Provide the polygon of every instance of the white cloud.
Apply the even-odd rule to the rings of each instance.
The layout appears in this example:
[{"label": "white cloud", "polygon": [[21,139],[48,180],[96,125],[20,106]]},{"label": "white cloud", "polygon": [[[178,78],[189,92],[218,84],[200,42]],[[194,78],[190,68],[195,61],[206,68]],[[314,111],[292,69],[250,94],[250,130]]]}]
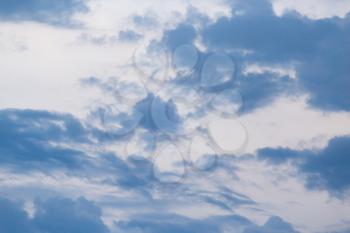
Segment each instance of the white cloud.
[{"label": "white cloud", "polygon": [[314,19],[318,19],[331,17],[335,16],[344,17],[350,10],[350,1],[346,0],[306,0],[308,1],[302,0],[272,0],[274,9],[277,14],[280,15],[284,12],[290,10],[295,10],[300,13],[310,18]]},{"label": "white cloud", "polygon": [[274,103],[270,105],[243,116],[240,119],[247,129],[249,139],[246,152],[253,153],[256,149],[266,147],[289,147],[295,149],[318,148],[325,146],[328,140],[333,137],[339,135],[345,135],[350,133],[350,114],[346,112],[340,112],[326,113],[319,110],[310,109],[305,102],[306,96],[294,99],[284,98],[280,98]]},{"label": "white cloud", "polygon": [[[253,209],[249,208],[241,208],[236,211],[240,214],[248,216],[260,223],[264,222],[267,217],[273,213],[278,215],[290,222],[300,231],[309,233],[314,232],[333,232],[350,219],[347,214],[350,210],[349,199],[341,200],[335,198],[331,198],[327,192],[313,191],[308,190],[304,187],[302,178],[288,165],[272,166],[252,160],[242,161],[238,164],[239,168],[237,172],[239,180],[227,180],[229,186],[235,187],[235,190],[250,197],[258,203]],[[256,211],[255,208],[263,210],[262,212]]]},{"label": "white cloud", "polygon": [[117,44],[113,45],[98,46],[87,44],[80,45],[78,41],[81,31],[59,28],[53,28],[50,26],[33,23],[6,23],[0,24],[1,32],[16,35],[21,38],[27,49],[23,51],[11,50],[12,45],[6,47],[11,48],[0,54],[0,67],[1,71],[0,86],[0,104],[1,108],[26,108],[41,109],[68,112],[81,116],[85,115],[87,107],[98,93],[89,91],[81,88],[79,81],[82,77],[99,76],[108,76],[115,75],[118,66],[125,64],[131,56],[134,49],[134,45]]}]

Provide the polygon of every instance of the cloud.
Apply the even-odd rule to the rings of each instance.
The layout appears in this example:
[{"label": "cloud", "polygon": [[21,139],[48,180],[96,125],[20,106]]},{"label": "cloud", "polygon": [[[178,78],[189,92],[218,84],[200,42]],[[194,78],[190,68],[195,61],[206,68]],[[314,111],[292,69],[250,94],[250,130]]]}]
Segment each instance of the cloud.
[{"label": "cloud", "polygon": [[145,28],[149,28],[158,26],[158,21],[156,14],[150,12],[144,15],[134,15],[132,18],[134,24],[139,27]]},{"label": "cloud", "polygon": [[[195,172],[186,174],[188,180],[184,183],[169,187],[159,181],[154,177],[152,160],[131,157],[124,159],[112,152],[104,151],[99,143],[107,143],[103,139],[96,136],[94,130],[90,130],[71,115],[29,110],[2,110],[0,119],[8,128],[3,135],[9,141],[2,145],[2,151],[11,151],[11,154],[2,153],[1,168],[16,167],[16,170],[11,170],[11,174],[20,174],[29,170],[46,174],[55,176],[59,185],[63,185],[65,178],[54,172],[58,171],[75,179],[74,187],[84,181],[102,190],[107,187],[119,190],[122,200],[129,200],[132,193],[132,203],[124,203],[125,213],[134,212],[134,202],[147,203],[147,214],[157,209],[158,205],[167,206],[173,212],[177,206],[193,204],[207,206],[221,212],[231,213],[240,206],[256,206],[255,202],[248,197],[236,192],[229,187],[216,180],[226,174],[232,179],[235,161],[229,156],[222,158],[215,169],[204,171],[208,176],[203,176]],[[67,227],[66,232],[77,231],[88,226],[96,232],[106,232],[99,219],[100,212],[85,201],[79,199],[75,201],[63,198],[56,198],[45,201],[35,201],[35,214],[32,221],[34,230],[39,228],[46,232],[56,232],[55,229]],[[120,227],[142,229],[148,225],[151,232],[158,230],[171,231],[175,229],[190,232],[195,228],[216,230],[222,233],[222,228],[217,228],[217,220],[196,220],[181,216],[176,220],[169,219],[161,223],[157,222],[148,222],[147,217],[137,218],[128,218]],[[22,190],[48,190],[56,189],[55,193],[65,196],[70,196],[65,188],[59,190],[48,182],[35,181],[36,186],[30,182],[22,186]],[[222,223],[231,224],[231,229],[246,226],[249,220],[240,221],[239,217],[236,223],[233,218],[222,218]],[[93,152],[78,143],[88,143],[91,150],[95,145],[90,139],[95,137],[98,139],[97,152]],[[77,144],[66,152],[62,154],[62,146],[68,142]],[[77,193],[82,194],[88,193],[90,189],[81,188]],[[44,194],[40,192],[34,196],[41,199]],[[14,141],[21,144],[18,148],[13,146]],[[202,183],[205,179],[207,189],[203,188]],[[164,210],[160,212],[161,216],[167,216]],[[121,211],[117,207],[113,207],[113,211]],[[147,121],[142,128],[149,127]],[[63,224],[72,221],[70,225]],[[117,141],[110,139],[113,144]],[[87,211],[92,215],[85,215]],[[135,108],[140,110],[137,104]],[[100,134],[108,134],[108,131]],[[35,145],[36,150],[31,149]],[[122,194],[128,191],[128,195]],[[102,198],[106,195],[102,193]],[[208,226],[206,222],[211,222]]]},{"label": "cloud", "polygon": [[327,190],[332,193],[341,194],[350,188],[350,159],[348,152],[350,148],[350,136],[344,136],[342,137],[336,137],[330,140],[328,144],[325,148],[316,151],[308,150],[293,150],[286,148],[266,148],[258,150],[258,158],[268,161],[273,164],[279,164],[288,161],[296,161],[295,165],[301,174],[305,176],[306,180],[305,184],[308,188],[315,189]]},{"label": "cloud", "polygon": [[310,18],[314,19],[329,18],[337,16],[344,17],[350,10],[350,3],[345,0],[336,1],[336,2],[329,0],[311,0],[306,2],[301,0],[279,0],[273,1],[273,5],[275,12],[279,15],[284,14],[282,13],[291,10],[295,10],[304,15]]},{"label": "cloud", "polygon": [[[122,127],[119,131],[121,136],[124,136],[132,132],[135,128],[141,127],[152,132],[161,131],[171,133],[176,133],[183,120],[178,114],[176,106],[171,100],[165,100],[160,96],[150,91],[142,98],[129,102],[125,96],[118,96],[117,98],[126,100],[127,108],[125,111],[112,114],[113,122],[118,124]],[[112,94],[114,98],[118,93],[119,88],[117,86],[119,85],[117,79],[111,78],[105,81],[95,77],[89,77],[81,80],[82,85],[87,86],[96,87],[102,90],[106,93]],[[108,120],[108,107],[99,106],[97,109],[91,112],[92,117],[97,117],[105,119],[103,120]],[[134,86],[132,85],[125,85],[120,81],[120,86],[124,89],[124,93],[135,91]]]},{"label": "cloud", "polygon": [[[86,149],[86,145],[94,146],[94,140],[101,142],[116,140],[112,133],[99,130],[83,126],[81,122],[72,116],[67,114],[52,113],[46,111],[24,110],[0,110],[0,122],[3,126],[0,135],[2,139],[0,143],[0,168],[6,168],[11,169],[16,173],[25,173],[29,171],[38,171],[51,174],[58,170],[79,177],[89,177],[99,175],[102,177],[107,176],[109,177],[105,182],[122,187],[135,188],[141,188],[154,181],[152,176],[151,163],[147,160],[136,160],[130,159],[126,161],[122,159],[116,154],[104,151],[99,145],[97,153]],[[110,174],[114,175],[110,178]]]},{"label": "cloud", "polygon": [[[233,214],[242,206],[256,217],[270,215],[277,201],[266,204],[259,195],[271,192],[285,187],[275,187],[270,190],[256,180],[257,166],[238,167],[241,161],[232,155],[221,156],[215,168],[192,172],[193,165],[187,156],[184,164],[189,168],[182,183],[165,184],[156,179],[153,173],[155,157],[139,158],[133,157],[123,158],[125,145],[141,132],[146,132],[156,137],[157,145],[174,136],[177,149],[182,149],[182,145],[175,135],[188,120],[196,121],[221,106],[228,108],[239,98],[217,94],[226,89],[238,90],[243,99],[243,106],[239,109],[240,113],[248,113],[267,105],[284,95],[293,96],[305,91],[309,96],[309,104],[314,107],[329,110],[348,110],[347,76],[348,72],[347,62],[348,46],[344,46],[348,37],[348,18],[340,19],[310,20],[293,12],[280,16],[275,16],[269,1],[232,1],[232,17],[220,17],[218,21],[212,21],[194,8],[190,8],[186,20],[174,28],[167,29],[161,38],[150,43],[164,43],[171,53],[184,44],[190,47],[197,43],[200,48],[185,50],[195,52],[189,56],[180,53],[180,59],[186,65],[192,63],[195,69],[159,82],[164,92],[179,88],[178,96],[188,100],[193,97],[188,90],[201,85],[202,74],[206,72],[210,84],[212,77],[219,77],[219,84],[212,88],[203,88],[206,93],[195,105],[195,112],[185,115],[182,111],[188,109],[187,105],[181,109],[176,101],[170,100],[156,91],[151,91],[140,99],[126,102],[126,109],[121,103],[136,91],[133,85],[117,83],[112,79],[106,82],[93,77],[83,82],[88,85],[96,86],[112,96],[112,104],[101,104],[91,112],[90,118],[83,122],[71,115],[45,111],[23,110],[0,110],[0,123],[4,126],[0,134],[0,174],[23,177],[22,172],[29,171],[26,181],[6,180],[8,186],[14,186],[14,190],[38,190],[28,180],[51,189],[68,196],[65,180],[69,178],[75,193],[93,193],[101,203],[106,199],[122,203],[123,207],[105,206],[108,215],[113,212],[117,228],[122,232],[188,232],[199,231],[252,233],[295,232],[292,226],[278,217],[271,217],[264,226],[258,226],[246,218]],[[342,192],[348,189],[347,159],[343,151],[347,151],[348,139],[334,138],[324,150],[317,151],[286,148],[264,148],[257,153],[259,158],[275,164],[291,161],[306,178],[306,186],[313,189],[324,189]],[[8,201],[0,204],[11,210],[29,231],[39,230],[50,233],[59,228],[66,232],[108,232],[102,221],[102,209],[83,199],[57,198],[35,202],[34,218],[28,217],[21,206]],[[82,35],[83,39],[94,44],[105,44],[120,39],[126,41],[138,41],[142,35],[137,31],[125,30],[116,35]],[[247,64],[260,64],[265,67],[294,67],[296,75],[292,78],[289,74],[277,74],[269,69],[258,72],[243,73],[241,67]],[[54,24],[56,19],[63,14],[72,17],[74,12],[63,10],[48,19],[41,9],[38,13],[14,19],[9,16],[5,20],[31,20]],[[136,28],[146,30],[155,24],[147,15],[132,18]],[[232,188],[256,186],[263,191],[242,194]],[[247,181],[237,175],[236,170],[248,170],[251,180]],[[297,206],[286,202],[282,205],[294,207],[291,212],[300,211]],[[233,66],[229,68],[221,66],[220,58]],[[215,96],[219,96],[217,105],[208,102]],[[140,144],[151,145],[148,136]],[[54,185],[47,181],[52,174],[55,180]],[[275,122],[269,118],[265,123],[276,126]],[[277,142],[284,143],[291,138],[287,136]],[[81,47],[78,52],[85,55],[85,48]],[[34,180],[38,177],[48,178],[43,180]],[[115,84],[124,90],[123,95]],[[320,203],[324,200],[315,199],[315,203]],[[103,73],[110,73],[106,70],[98,69]],[[178,214],[185,211],[189,216]],[[102,61],[97,53],[96,60]],[[45,195],[38,191],[38,197]],[[205,215],[210,217],[199,217],[195,215]],[[342,163],[333,162],[333,158]],[[205,134],[205,129],[198,132]],[[64,223],[72,223],[67,227]]]},{"label": "cloud", "polygon": [[292,95],[293,90],[296,90],[294,80],[287,76],[279,77],[275,74],[267,72],[263,74],[250,74],[245,77],[242,77],[237,80],[237,85],[243,99],[243,104],[241,112],[245,113],[264,106],[271,104],[274,100],[283,95]]},{"label": "cloud", "polygon": [[277,165],[285,162],[292,159],[298,159],[300,158],[300,154],[296,153],[296,151],[288,148],[263,148],[258,150],[258,155],[259,159],[265,160],[273,164],[275,164]]},{"label": "cloud", "polygon": [[241,49],[252,50],[254,59],[262,59],[263,62],[287,61],[295,59],[302,59],[303,62],[315,52],[319,49],[318,44],[327,38],[329,33],[334,34],[340,29],[335,21],[331,20],[311,20],[303,17],[294,12],[280,16],[275,16],[270,1],[259,1],[254,0],[250,1],[236,1],[233,7],[233,11],[243,12],[230,18],[226,17],[220,18],[217,22],[203,29],[201,36],[206,45],[211,48],[236,49]]},{"label": "cloud", "polygon": [[214,50],[220,49],[226,51],[242,50],[251,51],[251,54],[244,57],[243,62],[261,62],[267,64],[297,64],[296,69],[298,79],[296,83],[301,91],[304,91],[310,95],[309,104],[314,107],[330,111],[350,110],[349,93],[346,88],[349,84],[349,73],[348,56],[350,49],[346,40],[349,36],[349,17],[314,20],[303,17],[294,11],[277,17],[273,12],[271,4],[267,1],[233,1],[233,17],[221,17],[217,22],[206,27],[200,32],[199,36],[208,48]]},{"label": "cloud", "polygon": [[197,34],[195,29],[192,25],[184,24],[180,24],[174,29],[169,30],[164,32],[164,35],[162,41],[170,50],[170,51],[174,51],[178,46],[185,44],[192,44]]},{"label": "cloud", "polygon": [[[120,30],[117,35],[111,34],[112,35],[106,34],[98,34],[82,33],[79,37],[79,42],[87,43],[100,46],[105,45],[116,45],[117,42],[127,42],[131,43],[140,41],[143,37],[143,35],[136,32],[132,30]],[[87,84],[88,80],[85,80],[85,84]]]},{"label": "cloud", "polygon": [[102,214],[101,209],[91,202],[84,198],[80,198],[76,200],[73,200],[65,198],[56,198],[43,201],[38,201],[35,205],[36,210],[33,220],[33,225],[41,231],[51,233],[58,233],[62,232],[71,233],[83,232],[88,233],[108,233],[109,231],[101,219]]},{"label": "cloud", "polygon": [[21,232],[34,233],[33,227],[31,223],[27,213],[25,212],[20,204],[11,201],[0,197],[0,232],[4,232],[21,233]]},{"label": "cloud", "polygon": [[0,197],[0,232],[23,233],[37,233],[41,232],[50,233],[58,233],[62,232],[71,233],[83,232],[90,233],[106,233],[110,232],[101,219],[102,210],[93,203],[83,198],[75,200],[64,198],[54,198],[43,201],[37,201],[34,206],[35,212],[33,218],[30,218],[27,213],[20,204],[14,202]]},{"label": "cloud", "polygon": [[308,187],[313,188],[323,188],[327,189],[331,191],[340,192],[344,191],[350,187],[350,158],[349,154],[350,144],[350,137],[336,137],[329,141],[328,146],[321,151],[312,156],[308,157],[305,162],[301,165],[300,170],[307,175],[307,183]]},{"label": "cloud", "polygon": [[138,41],[144,37],[142,35],[135,32],[136,31],[128,30],[122,30],[124,31],[119,31],[118,38],[120,41],[125,42],[134,42]]},{"label": "cloud", "polygon": [[280,217],[274,216],[272,217],[270,217],[268,221],[262,226],[254,227],[249,228],[244,231],[244,233],[296,233],[298,232],[294,230],[292,225],[286,222],[282,219]]},{"label": "cloud", "polygon": [[[68,168],[78,167],[83,165],[84,156],[80,151],[53,144],[56,143],[89,143],[87,131],[79,121],[69,114],[58,114],[45,111],[23,110],[9,110],[0,110],[0,121],[2,126],[0,148],[1,152],[0,157],[0,164],[16,167],[34,168],[39,166],[43,169],[50,169],[50,166],[60,166]],[[46,164],[43,168],[41,164]]]},{"label": "cloud", "polygon": [[299,68],[300,85],[310,94],[310,98],[309,103],[314,107],[330,111],[350,111],[350,95],[347,87],[350,85],[350,71],[349,60],[350,46],[346,38],[350,38],[350,14],[343,20],[339,19],[332,22],[333,27],[329,26],[323,30],[331,32],[329,36],[324,40],[319,42],[321,45],[319,49],[314,53],[312,58]]},{"label": "cloud", "polygon": [[132,232],[155,233],[175,233],[179,232],[188,233],[196,231],[207,233],[206,232],[220,233],[219,227],[202,220],[196,220],[184,217],[184,216],[161,214],[150,214],[148,215],[134,216],[130,221],[124,222],[125,221],[116,222],[117,229],[120,230],[117,232]]},{"label": "cloud", "polygon": [[[102,220],[102,209],[93,202],[82,197],[74,199],[58,197],[41,200],[35,200],[33,207],[33,214],[29,217],[22,204],[5,198],[0,198],[0,228],[1,232],[21,233],[25,232],[32,233],[58,233],[62,232],[71,233],[83,232],[90,233],[109,233],[111,231]],[[239,233],[260,233],[264,232],[269,233],[296,233],[291,225],[278,217],[272,217],[266,222],[264,226],[258,226],[246,218],[238,215],[218,215],[206,218],[195,219],[181,215],[162,212],[150,212],[143,214],[133,214],[124,220],[120,220],[114,219],[113,232],[135,232],[150,233],[195,232],[199,231],[201,232],[222,233],[227,231]]]},{"label": "cloud", "polygon": [[99,35],[95,35],[87,33],[82,33],[79,37],[79,41],[84,42],[90,43],[96,45],[101,45],[112,44],[119,40],[117,36]]},{"label": "cloud", "polygon": [[253,223],[249,220],[239,215],[215,216],[202,219],[192,219],[184,216],[172,214],[161,214],[153,213],[155,214],[140,215],[132,216],[130,221],[119,221],[115,222],[117,232],[132,232],[155,233],[169,233],[182,232],[186,233],[199,232],[205,232],[221,233],[225,232],[244,233],[297,233],[289,223],[280,218],[275,216],[270,218],[263,226],[259,226]]},{"label": "cloud", "polygon": [[0,19],[4,20],[15,21],[37,21],[39,22],[57,25],[72,25],[71,16],[77,12],[88,11],[84,1],[80,0],[63,0],[59,1],[39,0],[30,0],[26,1],[18,0],[4,0],[0,2]]}]

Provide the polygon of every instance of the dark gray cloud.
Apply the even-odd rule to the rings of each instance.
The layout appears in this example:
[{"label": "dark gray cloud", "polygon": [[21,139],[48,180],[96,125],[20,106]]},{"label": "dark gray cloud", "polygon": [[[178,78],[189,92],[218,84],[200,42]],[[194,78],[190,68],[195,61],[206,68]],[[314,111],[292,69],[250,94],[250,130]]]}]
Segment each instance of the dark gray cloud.
[{"label": "dark gray cloud", "polygon": [[2,0],[0,3],[0,20],[17,21],[35,21],[57,25],[71,25],[75,24],[71,20],[71,16],[76,12],[87,11],[87,7],[84,0],[62,0],[58,1],[42,0]]}]

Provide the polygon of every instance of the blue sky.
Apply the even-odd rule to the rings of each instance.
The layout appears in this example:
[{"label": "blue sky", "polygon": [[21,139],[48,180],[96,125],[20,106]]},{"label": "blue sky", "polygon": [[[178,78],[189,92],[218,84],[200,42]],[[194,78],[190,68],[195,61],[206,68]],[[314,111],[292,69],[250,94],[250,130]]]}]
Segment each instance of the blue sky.
[{"label": "blue sky", "polygon": [[14,1],[2,0],[0,7],[0,233],[171,233],[175,232],[248,233],[345,233],[350,231],[350,94],[350,2],[325,0],[296,1],[286,0],[200,0],[150,1],[76,0],[48,1],[42,0]]}]

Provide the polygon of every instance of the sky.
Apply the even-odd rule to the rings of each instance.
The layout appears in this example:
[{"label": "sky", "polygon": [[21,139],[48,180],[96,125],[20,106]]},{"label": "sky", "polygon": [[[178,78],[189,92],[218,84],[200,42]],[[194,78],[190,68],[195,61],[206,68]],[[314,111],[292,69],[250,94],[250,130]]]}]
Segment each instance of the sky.
[{"label": "sky", "polygon": [[149,0],[130,1],[124,0],[0,0],[0,233],[255,233],[350,233],[350,75],[350,0],[175,0],[171,1]]}]

